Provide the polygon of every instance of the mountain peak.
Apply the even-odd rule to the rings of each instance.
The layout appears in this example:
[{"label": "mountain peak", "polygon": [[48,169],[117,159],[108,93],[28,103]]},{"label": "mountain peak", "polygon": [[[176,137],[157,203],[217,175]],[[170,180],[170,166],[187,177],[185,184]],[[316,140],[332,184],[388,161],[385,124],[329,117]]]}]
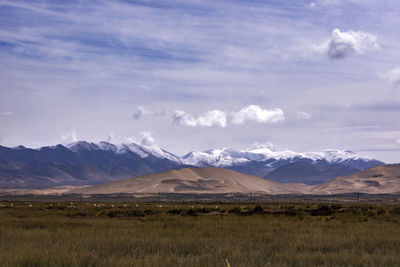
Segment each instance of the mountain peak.
[{"label": "mountain peak", "polygon": [[118,147],[114,144],[104,141],[102,141],[96,144],[101,150],[109,151],[114,152],[116,152],[118,149]]},{"label": "mountain peak", "polygon": [[58,145],[48,146],[44,146],[37,149],[35,150],[41,150],[39,151],[48,150],[63,149],[69,149],[60,144],[56,144]]},{"label": "mountain peak", "polygon": [[17,145],[19,146],[13,147],[10,149],[17,150],[21,150],[26,149],[26,147],[21,145]]},{"label": "mountain peak", "polygon": [[95,143],[91,143],[86,141],[77,141],[66,145],[67,148],[74,152],[89,151],[97,150],[101,150]]},{"label": "mountain peak", "polygon": [[136,154],[142,158],[155,157],[161,159],[166,159],[177,162],[181,162],[180,158],[173,154],[167,151],[162,149],[155,145],[141,145],[133,142],[129,143],[124,143],[114,144],[104,141],[98,143],[94,143],[85,141],[76,141],[65,146],[69,149],[74,152],[91,151],[107,151],[119,154],[132,153]]}]

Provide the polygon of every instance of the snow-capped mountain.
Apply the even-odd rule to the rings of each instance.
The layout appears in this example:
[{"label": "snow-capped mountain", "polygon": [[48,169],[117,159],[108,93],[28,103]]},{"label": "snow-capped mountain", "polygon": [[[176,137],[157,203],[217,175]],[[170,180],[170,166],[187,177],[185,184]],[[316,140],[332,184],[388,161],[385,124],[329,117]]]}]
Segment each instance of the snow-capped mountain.
[{"label": "snow-capped mountain", "polygon": [[324,160],[330,163],[344,163],[350,161],[362,161],[367,162],[373,160],[373,159],[359,155],[349,150],[325,150],[321,152],[312,152],[298,153],[286,150],[284,151],[276,151],[266,148],[262,148],[246,151],[242,151],[224,148],[225,149],[214,149],[201,152],[190,152],[181,158],[183,162],[189,165],[202,166],[212,165],[216,167],[224,167],[245,164],[252,161],[259,162],[267,162],[274,161],[285,160],[293,162],[300,160],[308,160],[315,161]]},{"label": "snow-capped mountain", "polygon": [[318,184],[338,176],[352,174],[379,165],[383,164],[383,162],[359,155],[349,150],[336,150],[332,149],[319,152],[311,152],[299,153],[287,150],[283,151],[275,151],[268,148],[262,148],[246,151],[233,150],[224,148],[226,149],[214,149],[201,152],[191,152],[181,158],[182,162],[186,164],[200,167],[205,166],[209,166],[220,167],[230,169],[248,174],[259,176],[271,180],[281,182],[301,182],[309,184]]},{"label": "snow-capped mountain", "polygon": [[101,183],[112,181],[174,169],[185,167],[178,157],[154,145],[142,145],[133,143],[125,144],[113,144],[106,142],[95,143],[83,141],[79,141],[66,145],[47,146],[36,149],[27,148],[22,146],[11,148],[0,146],[0,187],[16,188],[21,187],[37,188],[42,187],[48,187],[62,185],[88,185]]},{"label": "snow-capped mountain", "polygon": [[136,154],[142,158],[155,157],[162,159],[166,159],[181,163],[180,158],[173,154],[167,151],[162,149],[155,145],[141,145],[134,143],[127,143],[114,144],[107,142],[103,141],[98,143],[94,143],[83,141],[77,141],[66,145],[67,148],[74,152],[91,151],[107,151],[119,154],[133,153]]},{"label": "snow-capped mountain", "polygon": [[129,143],[113,144],[109,142],[97,142],[78,141],[67,145],[46,146],[36,149],[32,149],[21,146],[10,148],[0,146],[0,187],[45,187],[61,185],[87,185],[101,183],[174,169],[193,166],[197,167],[208,166],[225,168],[279,182],[297,182],[309,184],[318,184],[339,176],[351,174],[383,164],[382,162],[359,155],[347,150],[325,150],[321,152],[313,152],[299,153],[291,151],[276,151],[266,148],[261,148],[250,150],[214,149],[201,152],[191,152],[183,157],[179,157],[151,143],[145,144]]}]

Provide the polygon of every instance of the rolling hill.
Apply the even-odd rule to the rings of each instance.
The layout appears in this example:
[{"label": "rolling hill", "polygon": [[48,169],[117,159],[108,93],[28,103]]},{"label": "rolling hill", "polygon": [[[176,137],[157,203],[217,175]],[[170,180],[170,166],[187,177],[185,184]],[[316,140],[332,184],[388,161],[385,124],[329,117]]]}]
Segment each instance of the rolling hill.
[{"label": "rolling hill", "polygon": [[332,180],[316,186],[309,192],[316,194],[332,194],[351,193],[356,192],[372,194],[385,194],[400,193],[400,164],[393,164],[391,165],[378,166],[368,170],[351,175],[336,178]]},{"label": "rolling hill", "polygon": [[68,193],[83,194],[111,194],[134,193],[233,193],[240,193],[259,192],[273,194],[306,193],[310,188],[303,184],[281,184],[266,180],[259,177],[247,175],[230,170],[212,167],[204,167],[202,168],[185,168],[178,170],[172,170],[160,173],[136,177],[124,180],[89,187],[71,191]]}]

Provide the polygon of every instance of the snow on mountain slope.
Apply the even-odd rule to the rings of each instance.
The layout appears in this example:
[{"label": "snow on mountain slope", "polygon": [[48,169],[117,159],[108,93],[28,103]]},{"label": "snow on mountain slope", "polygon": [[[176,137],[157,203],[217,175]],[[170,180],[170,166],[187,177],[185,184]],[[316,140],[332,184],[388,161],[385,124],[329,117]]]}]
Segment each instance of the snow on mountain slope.
[{"label": "snow on mountain slope", "polygon": [[276,161],[283,160],[291,162],[302,159],[314,161],[325,160],[329,163],[343,163],[349,160],[362,161],[370,161],[372,159],[358,155],[351,151],[347,150],[325,150],[321,152],[311,152],[299,153],[287,150],[283,151],[274,151],[268,148],[262,148],[246,151],[233,150],[224,148],[225,149],[218,149],[208,150],[201,152],[191,152],[182,157],[182,162],[189,165],[200,166],[205,166],[210,165],[218,167],[224,167],[238,165],[242,165],[252,161],[259,162],[266,162],[271,164]]},{"label": "snow on mountain slope", "polygon": [[112,152],[117,154],[132,153],[139,155],[142,158],[146,158],[152,156],[162,159],[166,159],[177,162],[181,162],[179,157],[169,152],[162,149],[155,145],[140,145],[135,143],[131,143],[125,144],[126,143],[114,144],[103,141],[98,143],[94,143],[83,141],[76,141],[65,146],[69,149],[74,152],[91,151],[100,151],[100,150]]},{"label": "snow on mountain slope", "polygon": [[[77,141],[64,146],[73,152],[94,151],[109,151],[117,154],[134,153],[142,158],[155,157],[161,159],[167,159],[175,162],[198,167],[206,166],[223,167],[240,166],[255,162],[260,163],[267,167],[272,167],[283,162],[287,163],[291,163],[303,160],[315,162],[323,161],[332,164],[344,164],[359,169],[364,169],[378,165],[382,162],[357,154],[349,150],[328,149],[318,152],[306,152],[300,153],[287,150],[277,151],[267,148],[259,148],[251,150],[236,150],[227,148],[219,149],[212,149],[200,152],[193,151],[181,157],[179,157],[161,148],[154,144],[148,144],[126,143],[114,144],[104,141],[97,143],[82,141]],[[14,150],[22,150],[27,148],[21,146],[11,148]],[[38,149],[49,148],[56,148],[57,146],[45,147]]]},{"label": "snow on mountain slope", "polygon": [[[58,184],[93,184],[100,181],[113,180],[191,166],[202,167],[219,167],[279,182],[299,182],[312,185],[321,183],[333,178],[353,174],[385,163],[373,159],[367,158],[346,150],[326,150],[319,152],[311,152],[299,153],[291,151],[277,151],[267,148],[261,148],[245,151],[230,149],[214,149],[201,152],[192,152],[180,158],[158,147],[155,142],[116,144],[105,142],[96,143],[83,141],[78,141],[65,146],[61,145],[43,147],[36,149],[32,149],[21,146],[10,148],[0,146],[0,158],[5,164],[0,165],[0,185],[7,186],[22,186],[21,181],[25,181],[34,186],[46,186],[55,184],[54,179],[59,179]],[[20,181],[14,183],[10,180]]]},{"label": "snow on mountain slope", "polygon": [[66,147],[70,150],[74,152],[87,151],[103,150],[97,145],[97,144],[85,141],[77,141],[66,145]]}]

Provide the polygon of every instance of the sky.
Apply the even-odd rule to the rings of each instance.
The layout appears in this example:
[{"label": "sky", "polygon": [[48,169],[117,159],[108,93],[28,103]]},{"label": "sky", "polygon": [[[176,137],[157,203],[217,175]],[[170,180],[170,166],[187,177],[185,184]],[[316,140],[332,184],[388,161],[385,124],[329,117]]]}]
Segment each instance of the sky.
[{"label": "sky", "polygon": [[161,147],[177,155],[213,148],[249,149],[264,146],[301,152],[328,149],[346,149],[387,162],[400,162],[400,21],[400,3],[396,0],[380,1],[360,0],[236,1],[165,0],[161,1],[36,1],[0,0],[0,144],[6,146],[23,145],[33,147],[71,142],[75,140],[156,143]]}]

